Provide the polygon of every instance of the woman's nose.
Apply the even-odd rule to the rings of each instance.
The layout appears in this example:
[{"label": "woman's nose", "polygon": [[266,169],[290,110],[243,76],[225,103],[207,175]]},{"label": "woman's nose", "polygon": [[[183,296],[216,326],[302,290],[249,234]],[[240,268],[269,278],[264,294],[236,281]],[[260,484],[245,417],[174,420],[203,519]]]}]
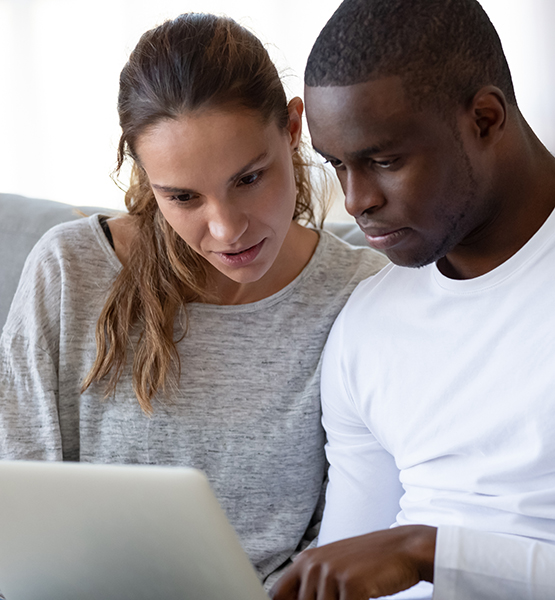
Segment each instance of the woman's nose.
[{"label": "woman's nose", "polygon": [[211,206],[208,226],[211,236],[223,245],[231,246],[239,240],[245,232],[248,226],[248,216],[238,207],[233,205],[228,202],[217,201]]}]

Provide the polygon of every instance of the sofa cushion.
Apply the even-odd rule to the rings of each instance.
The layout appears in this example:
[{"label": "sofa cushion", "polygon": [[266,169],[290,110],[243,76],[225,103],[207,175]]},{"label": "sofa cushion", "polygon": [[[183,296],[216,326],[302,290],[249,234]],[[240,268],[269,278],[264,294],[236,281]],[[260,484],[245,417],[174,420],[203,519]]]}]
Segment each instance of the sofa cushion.
[{"label": "sofa cushion", "polygon": [[97,207],[76,207],[62,203],[10,194],[0,194],[0,330],[4,325],[11,302],[17,286],[24,263],[29,252],[44,233],[54,225],[81,217],[79,211],[89,214],[107,211]]}]

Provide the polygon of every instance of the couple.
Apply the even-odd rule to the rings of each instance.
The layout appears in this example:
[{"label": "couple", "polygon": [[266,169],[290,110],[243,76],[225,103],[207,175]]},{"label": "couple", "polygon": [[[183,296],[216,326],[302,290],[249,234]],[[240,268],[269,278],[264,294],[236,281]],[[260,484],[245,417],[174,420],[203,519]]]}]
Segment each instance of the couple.
[{"label": "couple", "polygon": [[306,72],[306,111],[313,147],[334,166],[346,195],[346,205],[373,246],[393,262],[375,275],[386,261],[371,249],[353,249],[316,226],[314,194],[301,141],[302,102],[297,97],[287,103],[279,78],[259,41],[232,21],[205,15],[184,15],[144,34],[122,72],[118,105],[122,132],[117,160],[134,164],[126,215],[108,220],[98,215],[49,231],[28,259],[1,341],[0,454],[8,458],[189,465],[204,469],[261,578],[271,587],[290,560],[310,542],[324,479],[324,433],[320,426],[320,374],[330,476],[318,547],[302,553],[274,586],[273,597],[356,600],[392,594],[417,585],[398,597],[430,598],[433,578],[436,598],[547,598],[555,589],[548,567],[555,539],[552,409],[549,263],[554,242],[555,162],[520,115],[500,41],[476,0],[345,0],[322,31],[310,55]]}]

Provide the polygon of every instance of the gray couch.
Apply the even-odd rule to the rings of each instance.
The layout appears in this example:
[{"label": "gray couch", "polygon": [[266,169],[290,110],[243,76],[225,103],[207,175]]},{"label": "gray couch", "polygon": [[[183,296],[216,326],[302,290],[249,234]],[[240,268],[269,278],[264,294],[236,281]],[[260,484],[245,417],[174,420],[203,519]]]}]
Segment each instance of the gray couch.
[{"label": "gray couch", "polygon": [[[79,218],[82,213],[91,214],[98,212],[109,214],[109,210],[96,207],[76,207],[57,202],[9,194],[0,194],[0,331],[3,326],[27,255],[38,240],[47,230],[59,223]],[[325,226],[340,237],[355,245],[365,245],[365,238],[356,225],[351,223],[330,223]]]},{"label": "gray couch", "polygon": [[10,194],[0,194],[0,331],[4,325],[20,276],[25,261],[28,254],[38,240],[46,231],[55,225],[67,221],[80,218],[80,211],[89,214],[107,211],[96,207],[75,207],[70,205],[52,201],[32,198]]}]

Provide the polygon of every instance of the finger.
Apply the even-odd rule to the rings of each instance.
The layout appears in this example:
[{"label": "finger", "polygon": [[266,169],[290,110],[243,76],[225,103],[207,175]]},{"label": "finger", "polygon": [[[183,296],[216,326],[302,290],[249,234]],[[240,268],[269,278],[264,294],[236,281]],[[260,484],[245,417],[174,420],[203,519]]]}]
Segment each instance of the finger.
[{"label": "finger", "polygon": [[338,583],[335,576],[331,575],[329,571],[322,570],[319,580],[317,600],[351,600],[351,597],[345,597],[340,595],[340,588],[338,587]]},{"label": "finger", "polygon": [[298,593],[300,585],[300,582],[295,570],[290,567],[273,586],[269,594],[273,600],[296,600],[298,597]]},{"label": "finger", "polygon": [[303,569],[300,581],[300,586],[298,596],[298,600],[322,600],[319,595],[320,573],[320,567],[318,564],[314,565],[309,564]]}]

